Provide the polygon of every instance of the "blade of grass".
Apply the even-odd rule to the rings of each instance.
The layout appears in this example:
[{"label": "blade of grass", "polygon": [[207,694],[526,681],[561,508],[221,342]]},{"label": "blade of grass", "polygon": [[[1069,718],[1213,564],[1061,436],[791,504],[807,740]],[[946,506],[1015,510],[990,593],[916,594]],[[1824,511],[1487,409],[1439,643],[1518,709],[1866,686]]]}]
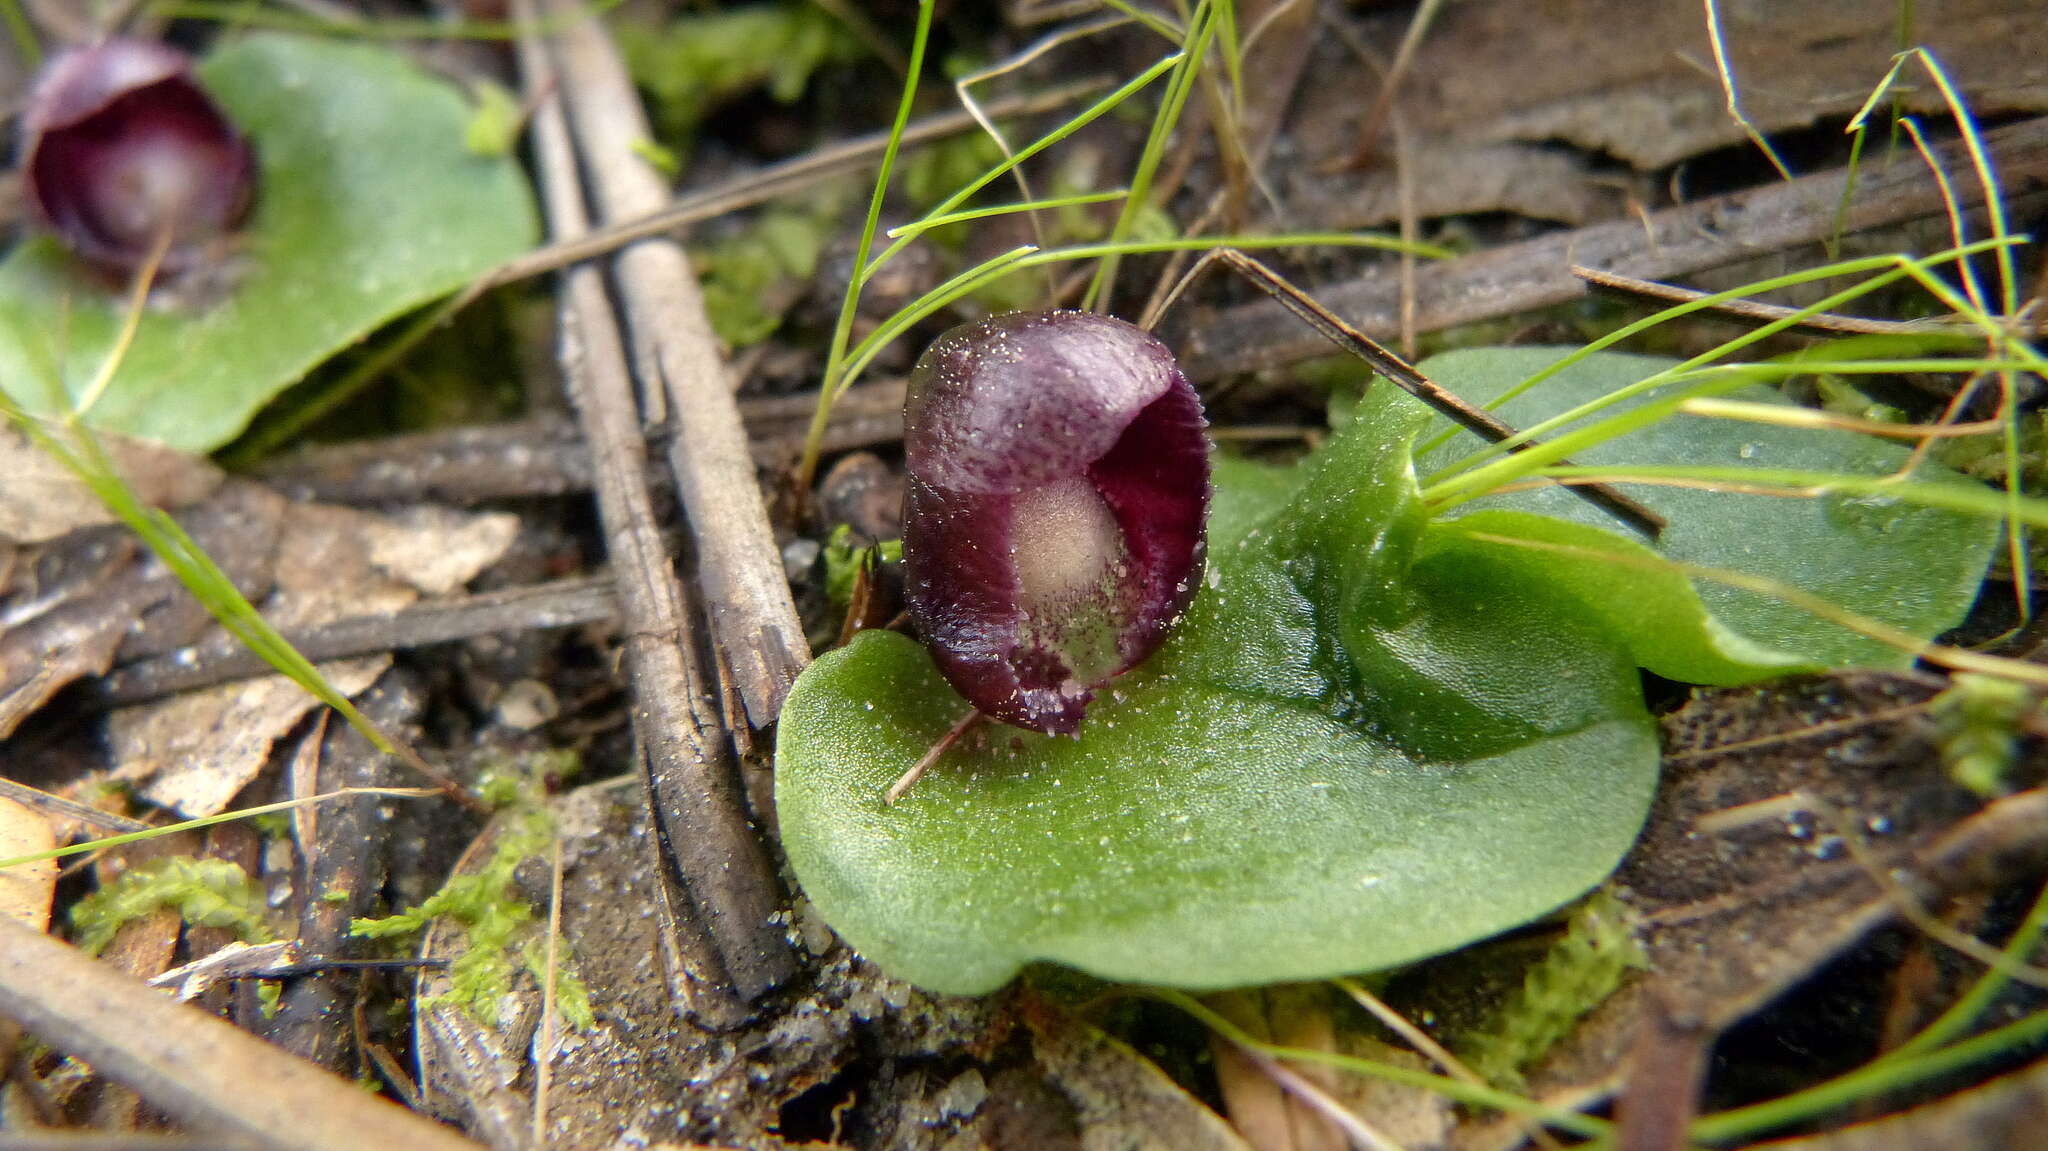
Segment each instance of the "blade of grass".
[{"label": "blade of grass", "polygon": [[2048,667],[2023,660],[1988,655],[1932,642],[1877,620],[1843,609],[1822,597],[1778,580],[1735,570],[1688,563],[1646,551],[1611,551],[1592,547],[1476,531],[1464,533],[1466,539],[1566,556],[1580,560],[1675,574],[1691,579],[1719,584],[1774,599],[1925,661],[1954,670],[1974,672],[2034,686],[2048,686]]},{"label": "blade of grass", "polygon": [[1142,8],[1128,0],[1102,0],[1103,6],[1109,8],[1142,25],[1169,42],[1179,44],[1185,39],[1184,26]]},{"label": "blade of grass", "polygon": [[1990,420],[1967,424],[1903,424],[1848,417],[1822,410],[1793,405],[1759,403],[1701,398],[1684,401],[1679,407],[1680,414],[1744,421],[1798,429],[1831,429],[1890,438],[1917,440],[1959,438],[2000,433],[2005,425],[1999,420]]},{"label": "blade of grass", "polygon": [[[1737,299],[1844,275],[1877,272],[1877,276],[1859,286],[1863,295],[1912,275],[1895,254],[1845,260],[1761,280],[1716,293],[1703,294],[1620,327],[1580,347],[1529,378],[1485,402],[1493,408],[1524,393],[1596,353],[1682,317]],[[1921,262],[1930,265],[1964,254],[1988,249],[1996,242],[1988,240],[1924,257]],[[1457,429],[1450,429],[1422,442],[1417,449],[1418,456],[1435,449],[1455,436]],[[1438,471],[1441,476],[1496,454],[1487,449]],[[1801,321],[1814,309],[1804,307],[1779,318]],[[1731,346],[1726,344],[1695,359],[1712,359]],[[1737,348],[1755,342],[1754,338],[1732,343]]]},{"label": "blade of grass", "polygon": [[2021,1049],[2048,1037],[2048,1011],[2038,1011],[2017,1021],[1950,1046],[1907,1058],[1880,1060],[1809,1089],[1750,1106],[1725,1111],[1696,1120],[1689,1131],[1697,1142],[1715,1144],[1734,1141],[1817,1117],[1831,1111]]},{"label": "blade of grass", "polygon": [[[1543,436],[1623,400],[1661,386],[1675,374],[1695,370],[1798,324],[1807,315],[1836,310],[1842,305],[1903,278],[1919,279],[1927,267],[1948,258],[1954,250],[1915,260],[1893,255],[1846,262],[1861,271],[1871,267],[1888,269],[1780,318],[1760,326],[1634,385],[1522,429],[1521,439]],[[1569,354],[1488,403],[1491,407],[1522,393],[1622,339],[1666,321],[1712,305],[1722,296],[1721,292],[1665,310],[1597,339]],[[1499,456],[1520,441],[1514,438],[1501,445],[1488,445],[1431,474],[1431,484],[1449,484],[1448,478],[1500,466]],[[1785,282],[1802,283],[1824,277],[1811,270],[1771,280],[1773,287]],[[1418,454],[1449,438],[1439,435],[1417,450]],[[1742,287],[1742,295],[1755,295],[1761,284]]]},{"label": "blade of grass", "polygon": [[[872,236],[860,248],[854,275],[850,277],[821,387],[793,481],[796,491],[807,492],[816,471],[832,406],[850,385],[857,372],[850,371],[845,346],[862,287],[872,268],[880,268],[916,239],[914,234],[896,239],[878,255],[866,259]],[[1131,80],[962,187],[928,212],[925,219],[948,215],[984,187],[1116,107],[1176,65],[1181,57],[1177,54],[1156,62]],[[963,285],[962,294],[986,284],[993,276],[981,277],[981,269],[973,269],[947,282],[951,285]],[[886,171],[878,179],[871,205],[871,225],[886,192]],[[916,70],[906,79],[903,106],[908,107],[915,94]],[[901,130],[901,123],[891,130],[887,153],[893,150]],[[1018,255],[1014,251],[996,259],[1007,260]],[[909,326],[899,322],[896,331]]]},{"label": "blade of grass", "polygon": [[1787,165],[1741,110],[1738,97],[1738,87],[1728,60],[1716,0],[1703,0],[1705,11],[1705,21],[1716,69],[1724,91],[1726,112],[1748,138],[1765,156],[1783,179],[1790,180],[1794,178]]},{"label": "blade of grass", "polygon": [[145,504],[123,480],[91,429],[73,419],[62,426],[69,443],[22,407],[5,388],[0,388],[0,413],[81,482],[154,553],[221,626],[284,675],[336,711],[381,752],[393,756],[441,788],[453,800],[480,811],[482,803],[402,741],[391,738],[330,684],[314,665],[287,643],[237,588],[234,583],[170,515]]},{"label": "blade of grass", "polygon": [[[1649,426],[1678,413],[1688,402],[1747,387],[1763,379],[1810,373],[1807,365],[1759,363],[1704,366],[1687,372],[1663,372],[1609,396],[1636,395],[1654,388],[1694,381],[1676,395],[1547,438],[1538,445],[1423,487],[1422,498],[1440,511],[1455,507],[1550,467],[1569,456]],[[1956,370],[1971,370],[1978,363],[2001,365],[2007,361],[1889,361],[1872,364],[1848,364],[1844,374],[1856,374],[1856,368],[1887,374],[1897,370],[1928,370],[1926,364],[1961,364]],[[1975,484],[1989,497],[2010,501],[2005,495]],[[1898,476],[1879,477],[1885,483],[1900,483]],[[1654,474],[1653,469],[1640,469],[1638,474]],[[1911,368],[1900,369],[1901,362],[1916,365]]]},{"label": "blade of grass", "polygon": [[200,829],[243,819],[290,810],[335,799],[369,795],[409,798],[425,798],[440,795],[435,789],[379,787],[351,787],[290,800],[214,814],[153,828],[94,839],[43,852],[0,860],[0,871],[24,864],[79,855],[182,832]]},{"label": "blade of grass", "polygon": [[848,387],[887,344],[919,321],[995,278],[983,273],[1001,263],[996,273],[1066,261],[1095,259],[1111,254],[1132,254],[1206,249],[1212,247],[1265,248],[1299,246],[1346,246],[1418,251],[1421,255],[1439,257],[1448,253],[1427,245],[1408,245],[1389,237],[1341,233],[1300,233],[1271,236],[1196,236],[1147,241],[1103,242],[1040,250],[1027,246],[1009,251],[926,292],[878,326],[849,354],[844,381]]},{"label": "blade of grass", "polygon": [[808,493],[815,471],[818,453],[812,445],[820,443],[829,418],[830,402],[823,397],[832,395],[843,366],[866,270],[905,127],[914,105],[933,16],[933,0],[919,0],[918,12],[900,100],[883,154],[855,255],[852,272],[833,331],[821,391],[821,397],[797,472],[795,490]]},{"label": "blade of grass", "polygon": [[[1924,48],[1914,48],[1907,54],[1917,59],[1933,79],[1957,123],[1983,195],[1987,223],[1992,239],[2005,239],[2009,235],[2002,196],[1995,173],[1974,118],[1935,56]],[[2007,491],[2017,494],[2022,484],[2016,382],[2011,372],[1999,372],[2000,393],[2000,416],[2006,423],[2003,451]],[[2030,549],[2018,519],[2009,517],[2007,541],[2015,603],[2022,623],[2031,618]],[[2018,312],[2018,281],[2012,248],[2003,247],[1995,251],[2000,280],[1999,313],[2010,318]],[[1908,131],[1929,168],[1939,175],[1939,165],[1911,117],[1897,117],[1897,123]],[[1949,211],[1954,236],[1959,244],[1964,234],[1964,219],[1960,208],[1951,201]],[[1966,260],[1961,262],[1967,284],[1974,288],[1977,282]],[[1972,300],[1983,307],[1982,295],[1972,294]]]},{"label": "blade of grass", "polygon": [[[1216,26],[1211,0],[1202,0],[1192,14],[1184,44],[1129,183],[1131,191],[1107,238],[1113,243],[1127,239],[1140,211],[1147,205],[1152,183],[1164,154],[1166,145],[1194,86]],[[1106,253],[1083,296],[1083,310],[1099,310],[1113,290],[1117,264],[1123,252]]]},{"label": "blade of grass", "polygon": [[0,19],[4,19],[10,37],[26,69],[31,72],[40,68],[43,58],[42,47],[33,27],[22,7],[21,0],[0,0]]},{"label": "blade of grass", "polygon": [[[1643,483],[1664,486],[1698,486],[1809,499],[1826,495],[1889,497],[1907,503],[1987,518],[2002,518],[2007,514],[2004,493],[1973,481],[1947,482],[1901,480],[1894,476],[1860,476],[1829,472],[1694,465],[1544,466],[1533,471],[1530,478],[1571,482]],[[2032,526],[2048,527],[2048,501],[2028,496],[2021,506],[2022,521]],[[1440,512],[1469,501],[1462,499],[1431,505]]]},{"label": "blade of grass", "polygon": [[[2011,981],[2006,972],[1997,966],[1982,974],[1972,986],[1929,1025],[1881,1058],[1886,1061],[1921,1055],[1938,1049],[1973,1026]],[[2022,963],[2033,954],[2048,926],[2048,886],[2044,886],[2022,922],[2005,944],[2001,954],[2011,963]]]},{"label": "blade of grass", "polygon": [[[971,181],[932,208],[923,219],[950,213],[971,197],[1024,162],[1065,139],[1083,127],[1118,107],[1176,65],[1183,57],[1178,53],[1161,59],[1095,103]],[[893,243],[871,262],[877,266],[888,262],[913,240],[915,236],[906,236]]]},{"label": "blade of grass", "polygon": [[[1127,188],[1102,192],[1077,194],[1015,202],[924,217],[914,222],[890,229],[884,234],[892,239],[913,238],[935,228],[968,221],[1003,215],[1033,212],[1061,207],[1102,203],[1120,199],[1128,195]],[[866,278],[871,278],[880,265],[870,265]]]}]

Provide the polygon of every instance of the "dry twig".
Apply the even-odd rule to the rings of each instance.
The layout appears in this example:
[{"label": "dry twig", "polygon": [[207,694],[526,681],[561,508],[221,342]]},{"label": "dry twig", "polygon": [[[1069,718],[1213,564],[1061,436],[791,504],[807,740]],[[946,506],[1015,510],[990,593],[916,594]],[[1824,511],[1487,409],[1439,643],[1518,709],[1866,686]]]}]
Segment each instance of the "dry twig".
[{"label": "dry twig", "polygon": [[[758,728],[774,722],[789,686],[810,656],[772,532],[717,338],[712,331],[692,268],[680,243],[650,238],[621,251],[612,266],[641,389],[642,412],[657,420],[663,410],[678,432],[667,453],[696,543],[697,580],[707,607],[713,640],[730,662],[750,720]],[[600,216],[614,220],[643,216],[668,202],[666,185],[634,148],[652,135],[636,93],[604,26],[594,19],[572,20],[578,8],[567,0],[551,0],[548,11],[565,24],[555,44],[565,100],[585,175]]]},{"label": "dry twig", "polygon": [[475,1145],[449,1129],[371,1095],[208,1014],[180,1004],[140,982],[122,976],[71,947],[7,919],[0,919],[0,1014],[16,1020],[57,1049],[77,1057],[141,1094],[147,1101],[198,1127],[225,1131],[259,1145],[293,1151],[354,1151],[366,1147],[403,1147],[415,1151],[474,1151]]},{"label": "dry twig", "polygon": [[[626,660],[650,801],[688,901],[675,909],[675,931],[664,935],[695,994],[688,1002],[708,1022],[735,1023],[751,1000],[795,972],[787,942],[771,919],[780,906],[774,873],[742,805],[739,786],[700,661],[686,595],[663,544],[647,483],[646,448],[618,323],[598,268],[580,265],[564,275],[561,309],[563,359],[592,458],[599,507],[618,590]],[[589,225],[567,125],[559,101],[550,98],[536,112],[533,138],[552,230],[559,236],[581,235]],[[553,91],[552,69],[543,46],[530,36],[521,40],[521,65],[530,91]]]}]

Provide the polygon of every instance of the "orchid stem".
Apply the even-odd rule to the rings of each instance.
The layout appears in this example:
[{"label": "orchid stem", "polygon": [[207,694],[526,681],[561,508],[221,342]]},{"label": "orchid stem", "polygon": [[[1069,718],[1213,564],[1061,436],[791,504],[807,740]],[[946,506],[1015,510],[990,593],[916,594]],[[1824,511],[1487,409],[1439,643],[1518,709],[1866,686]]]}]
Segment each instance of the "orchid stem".
[{"label": "orchid stem", "polygon": [[938,760],[965,735],[987,717],[980,710],[973,710],[961,719],[924,754],[914,765],[900,776],[884,793],[884,804],[894,806]]}]

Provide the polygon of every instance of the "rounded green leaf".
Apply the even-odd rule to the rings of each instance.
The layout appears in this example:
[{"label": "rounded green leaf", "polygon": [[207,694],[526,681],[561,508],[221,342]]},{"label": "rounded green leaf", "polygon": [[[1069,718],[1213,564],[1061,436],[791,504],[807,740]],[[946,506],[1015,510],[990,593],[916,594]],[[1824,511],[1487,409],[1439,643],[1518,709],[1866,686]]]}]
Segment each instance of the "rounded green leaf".
[{"label": "rounded green leaf", "polygon": [[1033,961],[1062,962],[1108,978],[1205,988],[1313,978],[1402,964],[1519,925],[1575,897],[1607,874],[1635,837],[1654,789],[1657,749],[1632,664],[1575,603],[1519,584],[1505,566],[1483,563],[1411,573],[1423,525],[1406,454],[1416,419],[1403,416],[1386,436],[1364,426],[1335,440],[1292,484],[1221,468],[1208,574],[1188,616],[1156,658],[1101,692],[1077,739],[1042,736],[988,723],[954,748],[898,806],[883,804],[883,789],[968,711],[915,642],[872,632],[807,669],[782,712],[776,797],[786,851],[806,895],[849,942],[896,975],[943,992],[987,992]]},{"label": "rounded green leaf", "polygon": [[[457,91],[386,49],[342,41],[263,35],[230,43],[199,66],[201,82],[256,145],[261,176],[253,215],[234,241],[224,298],[212,299],[204,282],[177,287],[186,300],[154,301],[110,386],[87,416],[97,426],[191,450],[212,450],[239,433],[256,410],[321,362],[403,312],[446,294],[534,243],[538,227],[529,189],[514,160],[474,155],[463,144],[469,112]],[[126,293],[83,269],[45,237],[23,242],[0,266],[0,385],[31,411],[68,409],[100,370],[122,322]]]},{"label": "rounded green leaf", "polygon": [[783,713],[777,802],[788,855],[805,893],[847,941],[893,974],[939,992],[974,994],[996,989],[1029,961],[1053,960],[1113,979],[1202,989],[1316,978],[1401,964],[1459,946],[1537,917],[1599,882],[1634,840],[1655,782],[1656,740],[1641,709],[1479,759],[1437,762],[1323,714],[1313,703],[1248,695],[1157,677],[1105,694],[1075,740],[983,728],[984,744],[956,750],[893,809],[881,792],[965,710],[916,643],[891,633],[868,633],[805,672]]}]

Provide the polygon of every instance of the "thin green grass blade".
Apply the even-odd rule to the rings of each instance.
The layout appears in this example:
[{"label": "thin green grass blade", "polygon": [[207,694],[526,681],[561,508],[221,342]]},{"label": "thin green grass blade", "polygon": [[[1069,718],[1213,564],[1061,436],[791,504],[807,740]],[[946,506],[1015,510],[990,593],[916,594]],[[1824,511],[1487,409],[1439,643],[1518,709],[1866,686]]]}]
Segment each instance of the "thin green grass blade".
[{"label": "thin green grass blade", "polygon": [[[1676,373],[1699,369],[1797,324],[1810,316],[1829,311],[1906,277],[1912,277],[1953,254],[1953,250],[1914,260],[1893,256],[1843,262],[1828,269],[1812,269],[1689,302],[1659,312],[1591,342],[1488,402],[1498,404],[1523,393],[1577,363],[1627,337],[1725,299],[1840,274],[1842,268],[1854,266],[1852,270],[1887,269],[1788,315],[1753,329],[1601,401],[1580,406],[1522,430],[1517,435],[1471,453],[1428,477],[1432,486],[1448,483],[1446,478],[1490,467],[1517,445],[1548,434],[1622,400],[1663,385]],[[1424,448],[1435,446],[1443,437],[1439,437]]]},{"label": "thin green grass blade", "polygon": [[301,798],[219,813],[140,831],[108,836],[42,852],[0,860],[0,872],[24,864],[74,856],[239,820],[298,808],[339,798],[373,795],[407,798],[424,798],[441,794],[433,789],[382,787],[352,787]]},{"label": "thin green grass blade", "polygon": [[[1146,139],[1129,185],[1131,192],[1109,235],[1110,242],[1127,239],[1138,215],[1148,202],[1152,184],[1169,138],[1192,91],[1216,27],[1211,0],[1202,0],[1191,17],[1187,41]],[[1099,310],[1112,289],[1121,252],[1106,253],[1083,297],[1083,310]]]},{"label": "thin green grass blade", "polygon": [[1009,271],[1075,260],[1094,259],[1110,255],[1210,249],[1225,246],[1247,249],[1306,246],[1347,246],[1411,252],[1436,259],[1450,255],[1446,250],[1427,245],[1411,244],[1392,237],[1344,233],[1301,233],[1270,236],[1200,236],[1148,241],[1104,242],[1040,250],[1028,245],[1003,253],[933,288],[877,326],[849,355],[843,386],[849,386],[888,343],[925,318]]},{"label": "thin green grass blade", "polygon": [[[892,228],[885,234],[892,239],[914,238],[935,228],[979,219],[1073,206],[1103,203],[1122,199],[1128,195],[1128,189],[1117,189],[1103,192],[1074,194],[1009,203],[981,208],[963,210],[937,216],[928,216],[911,223]],[[868,279],[880,265],[876,264],[868,269]]]}]

